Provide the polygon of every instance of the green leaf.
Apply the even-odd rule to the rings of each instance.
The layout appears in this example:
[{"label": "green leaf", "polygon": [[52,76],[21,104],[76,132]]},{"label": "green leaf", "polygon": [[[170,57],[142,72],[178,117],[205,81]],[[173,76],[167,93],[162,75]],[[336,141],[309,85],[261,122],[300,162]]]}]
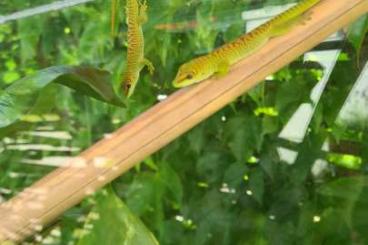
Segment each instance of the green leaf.
[{"label": "green leaf", "polygon": [[206,129],[204,124],[201,124],[197,126],[188,133],[188,138],[190,143],[189,146],[195,153],[199,154],[206,144],[205,140],[206,138],[206,134],[205,129]]},{"label": "green leaf", "polygon": [[198,159],[196,168],[198,173],[205,178],[206,181],[210,184],[219,183],[222,179],[224,166],[225,168],[228,164],[228,163],[227,159],[220,153],[216,152],[206,152]]},{"label": "green leaf", "polygon": [[77,244],[80,245],[95,245],[104,244],[108,245],[123,244],[131,245],[140,244],[144,245],[159,244],[153,235],[136,216],[134,216],[128,208],[116,195],[111,189],[101,191],[97,194],[96,199],[97,203],[87,218],[81,238]]},{"label": "green leaf", "polygon": [[243,163],[233,163],[235,164],[231,164],[226,170],[224,176],[224,183],[226,183],[231,187],[240,187],[240,185],[244,180],[243,181],[244,175],[245,175],[247,170],[247,166]]},{"label": "green leaf", "polygon": [[359,235],[360,236],[366,240],[364,241],[368,241],[368,235],[366,231],[366,229],[368,226],[368,213],[366,209],[368,202],[368,198],[366,198],[368,195],[368,186],[364,186],[364,187],[361,192],[360,198],[359,198],[356,203],[355,201],[354,210],[352,214],[353,228]]},{"label": "green leaf", "polygon": [[20,78],[19,72],[18,74],[16,71],[8,71],[4,73],[3,78],[5,84],[10,84],[14,81]]},{"label": "green leaf", "polygon": [[114,91],[111,81],[111,74],[107,71],[88,66],[84,66],[68,67],[63,66],[54,68],[60,69],[61,73],[59,77],[54,81],[64,85],[76,90],[76,91],[94,98],[114,105],[121,106],[123,105],[122,100]]},{"label": "green leaf", "polygon": [[127,204],[135,214],[140,215],[150,214],[149,222],[156,223],[163,218],[162,207],[162,198],[165,188],[162,183],[157,179],[157,175],[150,173],[142,173],[144,174],[137,175],[127,189],[126,194]]},{"label": "green leaf", "polygon": [[261,205],[263,202],[264,188],[264,174],[261,168],[256,168],[255,171],[250,174],[249,185],[251,191],[256,201],[260,203]]},{"label": "green leaf", "polygon": [[335,165],[343,167],[354,170],[359,170],[361,167],[362,163],[362,159],[359,157],[353,155],[347,154],[341,154],[333,153],[329,153],[327,156],[328,161],[331,163],[335,164]]},{"label": "green leaf", "polygon": [[338,179],[327,183],[318,188],[317,192],[322,195],[342,198],[344,199],[355,200],[359,194],[363,186],[368,186],[368,178],[364,176],[358,176],[356,177],[347,177]]},{"label": "green leaf", "polygon": [[180,206],[181,203],[183,198],[183,187],[180,179],[177,173],[173,170],[169,164],[163,164],[160,170],[159,174],[159,178],[163,183],[165,185],[169,195],[174,202],[176,207]]},{"label": "green leaf", "polygon": [[277,74],[282,78],[282,82],[279,85],[277,91],[275,105],[275,109],[283,120],[284,122],[288,121],[291,116],[296,110],[302,102],[310,102],[310,94],[311,90],[315,84],[316,80],[314,76],[310,73],[303,70],[302,72],[292,72],[289,74],[285,71],[281,71]]},{"label": "green leaf", "polygon": [[323,196],[334,198],[336,207],[341,207],[342,215],[346,222],[350,227],[353,221],[352,217],[355,205],[358,200],[367,200],[367,197],[361,195],[363,189],[368,186],[368,178],[365,176],[357,176],[355,177],[348,177],[337,179],[339,180],[332,181],[323,185],[316,191]]},{"label": "green leaf", "polygon": [[35,105],[36,101],[43,97],[43,93],[45,88],[52,83],[59,83],[74,89],[79,93],[87,95],[99,100],[112,104],[121,106],[123,104],[120,98],[115,93],[110,82],[111,75],[109,72],[91,67],[85,66],[57,66],[41,70],[31,75],[21,79],[15,82],[3,91],[0,91],[0,128],[5,127],[13,123],[23,115],[29,113]]},{"label": "green leaf", "polygon": [[354,47],[357,53],[358,58],[360,56],[360,52],[362,47],[365,36],[368,31],[368,15],[364,15],[355,22],[350,26],[348,32],[348,36],[347,34],[348,39]]},{"label": "green leaf", "polygon": [[262,134],[261,124],[260,124],[259,118],[245,116],[242,117],[236,117],[232,118],[227,122],[225,134],[225,138],[227,139],[229,148],[238,162],[244,162],[252,156],[254,152],[259,150],[263,139],[260,135]]},{"label": "green leaf", "polygon": [[43,23],[47,22],[46,16],[41,15],[37,15],[32,18],[22,19],[17,22],[17,27],[19,31],[20,47],[21,47],[20,52],[22,62],[26,63],[25,62],[34,58],[37,56],[37,48],[40,37],[43,31]]}]

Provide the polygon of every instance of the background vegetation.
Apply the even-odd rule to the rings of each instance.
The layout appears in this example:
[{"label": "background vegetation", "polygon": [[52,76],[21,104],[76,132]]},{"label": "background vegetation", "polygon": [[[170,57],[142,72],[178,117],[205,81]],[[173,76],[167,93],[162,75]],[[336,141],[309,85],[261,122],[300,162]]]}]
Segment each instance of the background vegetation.
[{"label": "background vegetation", "polygon": [[[367,154],[368,136],[367,118],[363,111],[341,121],[339,114],[349,95],[367,100],[367,91],[351,92],[366,64],[368,43],[365,38],[368,22],[366,16],[349,29],[347,40],[332,47],[342,49],[318,104],[311,103],[310,92],[325,72],[319,62],[304,62],[302,57],[269,78],[263,83],[140,164],[128,173],[116,180],[107,188],[68,211],[48,228],[29,240],[24,244],[121,244],[125,241],[134,244],[224,244],[367,244],[368,213],[366,209],[368,202]],[[120,21],[115,38],[110,35],[110,1],[97,0],[90,3],[64,10],[40,15],[0,25],[0,200],[7,200],[55,168],[46,164],[77,154],[157,102],[160,96],[173,92],[170,83],[180,64],[242,34],[245,26],[240,14],[245,10],[290,2],[281,0],[253,1],[161,0],[149,1],[149,22],[145,25],[146,53],[156,66],[156,72],[152,78],[144,71],[132,100],[121,102],[118,93],[118,77],[125,63],[126,45],[126,29],[123,11],[120,11]],[[315,108],[305,136],[301,142],[280,138],[279,134],[294,113],[303,102]],[[50,2],[19,0],[0,2],[0,15]],[[281,158],[278,149],[281,147],[297,152],[297,158],[291,163]]]}]

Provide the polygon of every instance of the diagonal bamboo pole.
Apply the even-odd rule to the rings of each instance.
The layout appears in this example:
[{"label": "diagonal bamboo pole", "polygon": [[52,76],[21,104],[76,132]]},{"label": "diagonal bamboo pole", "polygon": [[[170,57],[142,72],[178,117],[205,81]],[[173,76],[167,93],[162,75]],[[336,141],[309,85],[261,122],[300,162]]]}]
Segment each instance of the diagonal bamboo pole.
[{"label": "diagonal bamboo pole", "polygon": [[266,76],[276,71],[338,30],[368,12],[368,0],[322,0],[312,11],[312,19],[305,24],[297,27],[289,33],[281,37],[273,39],[255,54],[234,66],[228,75],[220,79],[211,79],[195,86],[182,89],[172,95],[166,100],[154,106],[118,130],[109,137],[102,140],[95,144],[68,163],[68,167],[59,168],[48,175],[7,202],[0,205],[0,241],[15,240],[19,241],[39,230],[66,210],[79,202],[85,197],[131,168],[136,163],[158,150],[256,85]]}]

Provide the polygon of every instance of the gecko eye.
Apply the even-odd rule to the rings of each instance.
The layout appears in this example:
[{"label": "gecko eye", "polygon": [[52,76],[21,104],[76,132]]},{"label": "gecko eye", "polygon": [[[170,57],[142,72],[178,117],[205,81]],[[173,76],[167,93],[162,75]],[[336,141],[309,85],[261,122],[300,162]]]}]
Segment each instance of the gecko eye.
[{"label": "gecko eye", "polygon": [[186,77],[186,79],[190,80],[194,77],[193,76],[192,74],[188,74]]}]

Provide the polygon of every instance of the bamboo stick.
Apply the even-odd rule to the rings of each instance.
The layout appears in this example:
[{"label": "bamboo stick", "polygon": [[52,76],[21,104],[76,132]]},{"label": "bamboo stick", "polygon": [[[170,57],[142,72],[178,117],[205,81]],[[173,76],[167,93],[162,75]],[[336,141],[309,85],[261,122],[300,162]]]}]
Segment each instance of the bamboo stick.
[{"label": "bamboo stick", "polygon": [[107,138],[103,139],[70,161],[67,167],[59,168],[48,175],[10,200],[0,205],[0,242],[10,240],[19,241],[39,230],[66,210],[80,202],[83,198],[116,178],[149,155],[155,152],[253,87],[268,75],[276,71],[338,30],[347,25],[360,16],[368,12],[368,0],[322,0],[312,11],[311,19],[304,25],[300,25],[284,36],[272,39],[265,46],[250,57],[240,62],[232,68],[229,74],[219,79],[210,79],[197,85],[182,89],[176,92],[166,100],[154,106],[115,132]]}]

